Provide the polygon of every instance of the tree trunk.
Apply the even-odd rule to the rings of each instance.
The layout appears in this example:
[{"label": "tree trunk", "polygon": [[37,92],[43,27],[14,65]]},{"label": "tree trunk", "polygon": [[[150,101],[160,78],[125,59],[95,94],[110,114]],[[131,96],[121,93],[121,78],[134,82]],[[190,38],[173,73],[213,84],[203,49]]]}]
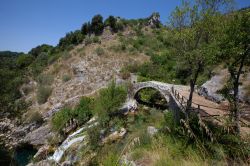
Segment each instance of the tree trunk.
[{"label": "tree trunk", "polygon": [[235,126],[235,130],[237,134],[240,134],[240,114],[238,106],[239,99],[238,94],[239,82],[236,80],[235,80],[233,92],[234,92],[233,97],[234,95],[233,100],[233,111],[232,109],[234,116],[233,116],[234,118]]},{"label": "tree trunk", "polygon": [[242,73],[243,68],[246,56],[247,56],[247,53],[245,53],[240,62],[240,65],[235,77],[233,85],[234,85],[233,90],[233,110],[232,110],[234,114],[235,128],[236,133],[239,134],[240,134],[240,118],[239,101],[239,89],[240,81],[240,77]]},{"label": "tree trunk", "polygon": [[198,67],[196,71],[195,72],[193,79],[190,80],[190,89],[189,98],[187,102],[186,113],[187,111],[187,115],[188,117],[191,111],[193,96],[194,90],[195,92],[195,87],[197,80],[198,77],[201,71],[202,66],[202,62],[199,62],[198,65]]},{"label": "tree trunk", "polygon": [[188,115],[190,114],[192,105],[193,94],[195,89],[195,83],[193,79],[191,79],[190,82],[190,90],[189,97],[187,103],[186,111]]}]

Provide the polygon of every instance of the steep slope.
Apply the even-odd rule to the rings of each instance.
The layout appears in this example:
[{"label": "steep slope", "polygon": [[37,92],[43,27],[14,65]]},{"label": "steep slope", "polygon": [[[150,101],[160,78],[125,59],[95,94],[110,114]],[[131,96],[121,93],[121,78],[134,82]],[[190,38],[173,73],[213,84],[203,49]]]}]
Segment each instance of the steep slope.
[{"label": "steep slope", "polygon": [[[72,102],[78,102],[80,96],[91,94],[101,88],[105,86],[113,79],[115,79],[119,82],[123,81],[120,72],[123,67],[129,64],[137,63],[140,64],[149,60],[149,57],[143,54],[139,53],[131,55],[129,52],[117,52],[111,49],[120,43],[116,34],[111,34],[107,29],[103,36],[100,37],[100,41],[86,46],[83,44],[79,45],[65,55],[53,64],[46,69],[43,75],[51,76],[54,78],[53,82],[51,86],[53,90],[51,95],[48,99],[46,103],[39,105],[36,100],[36,95],[37,91],[38,83],[32,82],[35,87],[32,92],[25,96],[27,101],[32,101],[31,110],[38,110],[42,113],[45,113],[55,106],[60,105],[67,103],[67,101]],[[128,33],[125,30],[124,34]],[[64,78],[67,77],[67,80]]]}]

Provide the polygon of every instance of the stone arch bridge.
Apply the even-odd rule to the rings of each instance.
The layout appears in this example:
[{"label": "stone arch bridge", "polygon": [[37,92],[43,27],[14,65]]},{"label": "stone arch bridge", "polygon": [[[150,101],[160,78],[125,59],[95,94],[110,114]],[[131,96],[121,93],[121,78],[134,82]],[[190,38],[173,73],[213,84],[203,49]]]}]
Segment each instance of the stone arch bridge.
[{"label": "stone arch bridge", "polygon": [[176,85],[164,83],[156,81],[149,81],[147,82],[141,82],[135,83],[134,82],[132,91],[130,95],[131,98],[135,98],[135,97],[140,90],[147,88],[151,88],[156,90],[160,92],[167,102],[170,109],[170,110],[174,111],[174,115],[176,120],[179,120],[180,116],[179,113],[181,110],[184,114],[185,112],[184,103],[179,102],[176,97],[174,92],[174,88],[182,89],[188,87],[184,86]]},{"label": "stone arch bridge", "polygon": [[[187,115],[186,110],[187,101],[187,97],[189,93],[189,88],[188,86],[178,85],[169,84],[161,82],[155,81],[150,81],[146,82],[138,82],[133,84],[133,87],[131,91],[130,98],[135,98],[136,94],[141,90],[147,88],[151,88],[156,90],[160,92],[167,102],[170,110],[173,111],[176,121],[180,121],[180,112],[184,112],[184,115]],[[203,118],[211,118],[211,117],[217,121],[219,121],[218,116],[224,116],[226,111],[222,109],[214,103],[200,96],[199,97],[196,93],[197,101],[193,101],[191,111],[194,112],[198,114]]]}]

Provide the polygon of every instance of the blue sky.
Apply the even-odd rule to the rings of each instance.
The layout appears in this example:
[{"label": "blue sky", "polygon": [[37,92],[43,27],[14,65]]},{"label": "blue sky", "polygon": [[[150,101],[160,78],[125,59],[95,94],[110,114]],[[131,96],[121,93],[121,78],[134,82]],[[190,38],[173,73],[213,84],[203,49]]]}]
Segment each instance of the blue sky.
[{"label": "blue sky", "polygon": [[[166,23],[172,10],[181,3],[181,0],[0,0],[0,51],[6,50],[27,52],[32,48],[44,43],[55,45],[58,43],[59,39],[65,35],[65,33],[74,30],[79,29],[84,22],[91,20],[92,16],[96,14],[100,14],[105,18],[110,15],[119,16],[126,18],[141,18],[149,16],[152,12],[156,11],[160,13],[162,22]],[[236,0],[237,4],[236,8],[240,8],[250,6],[250,0]]]}]

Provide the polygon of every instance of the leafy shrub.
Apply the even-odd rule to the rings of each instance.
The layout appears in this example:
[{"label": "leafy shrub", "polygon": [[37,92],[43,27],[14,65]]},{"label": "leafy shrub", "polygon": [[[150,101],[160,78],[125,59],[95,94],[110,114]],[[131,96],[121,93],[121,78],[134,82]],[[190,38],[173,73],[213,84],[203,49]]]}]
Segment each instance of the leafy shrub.
[{"label": "leafy shrub", "polygon": [[91,33],[91,26],[90,22],[86,22],[88,23],[84,23],[82,26],[81,31],[83,35],[86,35]]},{"label": "leafy shrub", "polygon": [[52,128],[56,131],[60,132],[65,126],[68,121],[73,118],[77,120],[79,125],[86,123],[92,116],[93,104],[93,100],[89,98],[85,97],[81,98],[79,105],[75,108],[74,109],[64,108],[55,114],[52,119]]},{"label": "leafy shrub", "polygon": [[98,36],[94,36],[92,39],[92,42],[95,43],[100,43],[100,40]]},{"label": "leafy shrub", "polygon": [[70,80],[71,78],[71,76],[69,75],[63,75],[62,79],[64,83],[65,82],[66,82]]},{"label": "leafy shrub", "polygon": [[54,77],[51,75],[42,74],[38,76],[37,79],[38,83],[41,85],[51,85],[53,83]]},{"label": "leafy shrub", "polygon": [[105,157],[102,163],[103,166],[117,166],[118,164],[116,163],[119,163],[119,154],[113,152],[109,152]]},{"label": "leafy shrub", "polygon": [[91,32],[95,34],[95,35],[99,35],[103,32],[104,26],[103,22],[103,18],[102,16],[98,14],[99,15],[95,15],[92,19],[91,24]]},{"label": "leafy shrub", "polygon": [[100,130],[101,130],[99,126],[95,126],[90,128],[87,130],[87,133],[89,137],[89,143],[90,147],[92,150],[96,150],[98,148],[100,141]]},{"label": "leafy shrub", "polygon": [[92,113],[94,105],[93,106],[94,102],[93,99],[86,97],[82,97],[78,106],[73,110],[72,111],[73,117],[77,119],[80,124],[82,124],[86,122],[92,117]]},{"label": "leafy shrub", "polygon": [[103,55],[105,52],[103,48],[99,47],[98,48],[97,47],[95,51],[98,56]]},{"label": "leafy shrub", "polygon": [[68,108],[63,108],[63,109],[59,111],[53,116],[52,121],[52,129],[56,131],[61,131],[65,125],[71,118],[71,110]]},{"label": "leafy shrub", "polygon": [[110,26],[110,27],[113,33],[114,31],[115,33],[119,31],[119,30],[123,30],[123,26],[122,22],[117,20],[114,16],[109,16],[105,21],[105,23],[104,21],[105,26]]},{"label": "leafy shrub", "polygon": [[16,61],[17,65],[19,68],[23,68],[28,66],[33,62],[34,58],[33,57],[29,55],[24,54],[19,56],[18,57]]},{"label": "leafy shrub", "polygon": [[42,113],[40,113],[37,111],[33,111],[29,113],[27,118],[27,122],[30,123],[34,123],[32,122],[38,123],[42,123],[43,122],[43,118],[41,114]]},{"label": "leafy shrub", "polygon": [[99,96],[97,97],[96,101],[96,105],[95,110],[97,113],[101,122],[100,123],[105,126],[109,124],[108,123],[112,118],[112,117],[118,113],[120,106],[121,108],[122,103],[124,103],[126,98],[126,92],[125,88],[120,86],[116,86],[116,84],[113,80],[112,82],[108,87],[108,88],[100,90]]},{"label": "leafy shrub", "polygon": [[29,51],[29,55],[30,54],[35,57],[37,57],[42,53],[47,53],[47,54],[51,53],[54,48],[53,46],[45,44],[41,44],[43,45],[40,45],[36,47],[31,49],[31,51]]},{"label": "leafy shrub", "polygon": [[121,73],[121,75],[122,79],[126,80],[127,79],[130,77],[130,72],[126,70],[122,70]]},{"label": "leafy shrub", "polygon": [[70,45],[77,45],[81,43],[84,39],[84,36],[80,30],[75,30],[77,31],[67,33],[65,37],[61,38],[59,42],[59,47],[64,50],[69,48]]},{"label": "leafy shrub", "polygon": [[86,46],[87,45],[88,45],[92,43],[92,39],[89,37],[87,37],[84,41]]},{"label": "leafy shrub", "polygon": [[43,104],[43,103],[47,102],[48,97],[50,96],[52,92],[52,88],[51,88],[48,86],[44,86],[40,85],[38,88],[37,95],[37,100],[39,104]]}]

